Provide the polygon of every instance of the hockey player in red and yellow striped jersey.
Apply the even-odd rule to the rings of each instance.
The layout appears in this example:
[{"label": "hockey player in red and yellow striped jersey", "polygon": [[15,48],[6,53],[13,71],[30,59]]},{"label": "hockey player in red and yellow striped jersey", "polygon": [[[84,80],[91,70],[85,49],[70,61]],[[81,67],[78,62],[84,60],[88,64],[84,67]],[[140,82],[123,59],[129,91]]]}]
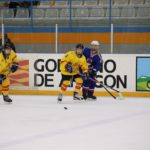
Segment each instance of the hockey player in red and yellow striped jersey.
[{"label": "hockey player in red and yellow striped jersey", "polygon": [[18,64],[19,60],[17,58],[16,54],[12,49],[10,44],[8,42],[3,48],[1,53],[0,54],[0,85],[1,91],[3,95],[3,100],[7,102],[12,102],[12,101],[9,97],[8,95],[9,93],[10,80],[9,80],[8,76],[10,72],[14,72],[17,71],[18,67]]},{"label": "hockey player in red and yellow striped jersey", "polygon": [[62,97],[70,83],[70,81],[71,79],[76,82],[76,84],[74,94],[74,100],[80,100],[79,92],[82,85],[83,81],[82,77],[79,74],[79,67],[82,70],[83,74],[83,78],[87,78],[88,65],[86,61],[85,56],[81,55],[83,54],[83,48],[84,48],[83,44],[78,44],[76,45],[76,49],[75,51],[71,51],[67,52],[63,58],[61,59],[60,64],[60,68],[62,76],[61,85],[61,87],[60,92],[58,97],[58,101],[62,101]]}]

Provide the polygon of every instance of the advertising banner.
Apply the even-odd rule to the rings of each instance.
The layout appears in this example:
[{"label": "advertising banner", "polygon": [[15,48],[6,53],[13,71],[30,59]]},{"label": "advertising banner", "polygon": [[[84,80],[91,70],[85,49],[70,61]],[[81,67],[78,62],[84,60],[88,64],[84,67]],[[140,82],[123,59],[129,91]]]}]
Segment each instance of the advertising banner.
[{"label": "advertising banner", "polygon": [[[150,65],[150,55],[144,55],[124,54],[103,54],[102,56],[104,61],[102,71],[97,73],[97,80],[102,82],[107,85],[124,92],[148,91],[150,91],[150,71],[148,68]],[[20,64],[19,70],[15,73],[10,75],[11,83],[11,89],[16,90],[32,90],[45,91],[43,90],[50,91],[58,91],[61,79],[60,66],[59,64],[61,57],[65,54],[18,54],[18,58],[21,59]],[[98,83],[95,91],[99,92],[104,91],[104,90]],[[68,88],[68,90],[73,90],[74,84],[71,84],[71,87]]]}]

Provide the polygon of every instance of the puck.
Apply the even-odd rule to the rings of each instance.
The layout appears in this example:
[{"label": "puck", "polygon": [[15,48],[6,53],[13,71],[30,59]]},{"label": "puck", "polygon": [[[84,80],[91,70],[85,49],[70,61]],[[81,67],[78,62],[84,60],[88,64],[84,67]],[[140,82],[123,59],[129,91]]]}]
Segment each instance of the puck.
[{"label": "puck", "polygon": [[69,108],[65,107],[63,108],[66,110]]}]

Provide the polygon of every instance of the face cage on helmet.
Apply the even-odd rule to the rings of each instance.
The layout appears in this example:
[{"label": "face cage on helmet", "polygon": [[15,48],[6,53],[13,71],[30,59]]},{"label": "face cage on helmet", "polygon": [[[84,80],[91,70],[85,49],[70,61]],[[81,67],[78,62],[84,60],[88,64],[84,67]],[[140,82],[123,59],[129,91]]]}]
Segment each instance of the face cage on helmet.
[{"label": "face cage on helmet", "polygon": [[[80,48],[76,48],[76,53],[78,57],[81,57],[83,53],[83,49]],[[78,51],[78,50],[80,50]],[[79,51],[80,51],[80,52]],[[78,53],[79,52],[79,53]]]},{"label": "face cage on helmet", "polygon": [[76,54],[78,51],[80,55],[81,54],[83,53],[83,49],[81,48],[76,48]]},{"label": "face cage on helmet", "polygon": [[4,50],[4,54],[8,56],[9,55],[11,54],[11,50],[13,49],[10,48],[5,48]]}]

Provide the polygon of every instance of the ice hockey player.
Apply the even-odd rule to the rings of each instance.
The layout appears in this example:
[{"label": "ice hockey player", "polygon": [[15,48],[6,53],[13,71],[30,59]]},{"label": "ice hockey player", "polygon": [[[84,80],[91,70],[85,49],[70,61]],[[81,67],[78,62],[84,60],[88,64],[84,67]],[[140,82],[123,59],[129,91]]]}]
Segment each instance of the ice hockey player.
[{"label": "ice hockey player", "polygon": [[[102,57],[99,53],[99,47],[100,45],[98,41],[92,41],[91,44],[91,48],[85,48],[83,52],[83,54],[86,58],[88,65],[88,70],[89,78],[92,78],[95,79],[98,71],[102,69],[102,64],[103,62]],[[94,94],[94,91],[96,84],[95,82],[90,80],[90,79],[86,80],[84,80],[82,88],[83,99],[89,99],[96,100],[96,96],[92,95]]]},{"label": "ice hockey player", "polygon": [[18,67],[18,64],[19,60],[17,58],[16,54],[12,49],[10,44],[8,42],[7,45],[6,43],[2,49],[2,52],[0,52],[0,88],[3,96],[3,100],[6,102],[12,102],[12,98],[11,100],[8,95],[9,93],[10,79],[9,81],[8,75],[12,72],[13,72],[17,71]]},{"label": "ice hockey player", "polygon": [[[67,88],[69,86],[71,79],[73,82],[74,80],[76,84],[74,93],[73,94],[73,99],[76,100],[81,100],[81,97],[79,96],[79,92],[82,85],[83,81],[84,78],[85,81],[87,78],[88,64],[87,64],[85,56],[83,56],[83,51],[84,47],[83,44],[77,44],[75,48],[75,51],[71,51],[67,52],[63,58],[61,59],[60,64],[61,76],[62,74],[61,87],[60,92],[58,96],[58,101],[62,101],[63,94],[66,92]],[[83,79],[79,73],[79,67],[82,70],[83,74]]]}]

